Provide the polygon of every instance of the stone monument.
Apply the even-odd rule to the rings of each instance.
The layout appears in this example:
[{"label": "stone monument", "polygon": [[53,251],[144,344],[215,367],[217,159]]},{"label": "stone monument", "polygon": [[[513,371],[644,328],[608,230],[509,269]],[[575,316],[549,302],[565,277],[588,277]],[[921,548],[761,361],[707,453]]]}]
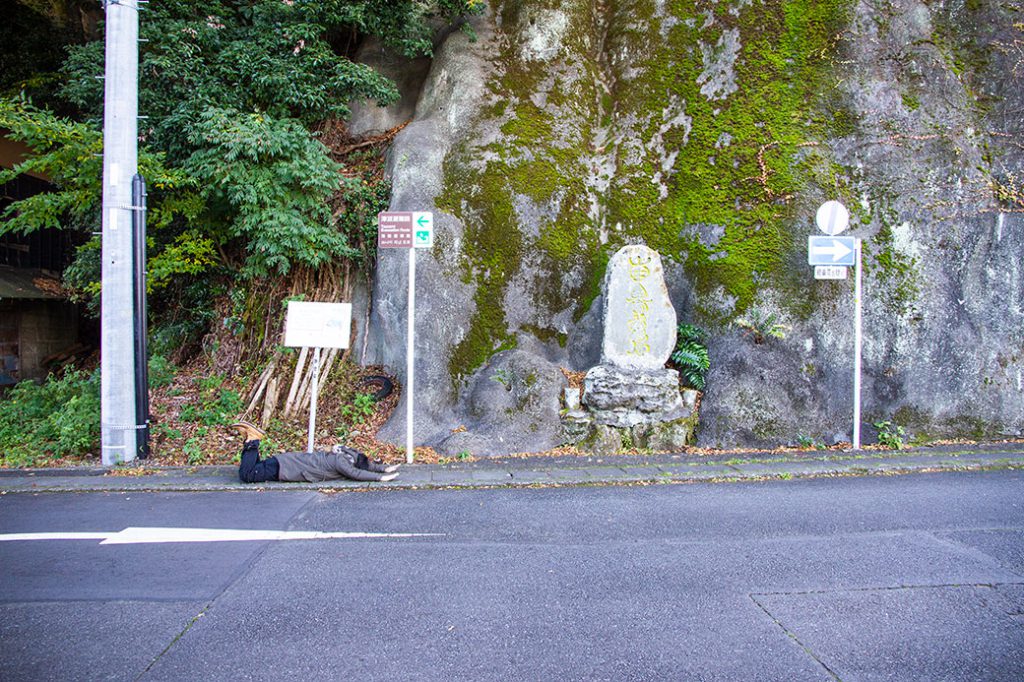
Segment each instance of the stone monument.
[{"label": "stone monument", "polygon": [[682,447],[691,439],[695,425],[694,411],[697,393],[688,390],[685,401],[680,391],[678,371],[664,367],[676,343],[677,318],[666,288],[660,254],[644,245],[631,245],[621,249],[610,259],[604,281],[604,333],[600,363],[586,373],[581,405],[567,395],[568,412],[563,420],[566,441],[586,444],[598,451],[616,450],[631,446],[667,449]]}]

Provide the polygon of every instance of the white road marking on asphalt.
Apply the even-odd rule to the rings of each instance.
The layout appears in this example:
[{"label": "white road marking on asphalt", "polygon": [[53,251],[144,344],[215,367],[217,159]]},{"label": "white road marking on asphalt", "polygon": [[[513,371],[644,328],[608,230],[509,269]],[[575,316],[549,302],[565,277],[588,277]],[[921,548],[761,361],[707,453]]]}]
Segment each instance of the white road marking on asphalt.
[{"label": "white road marking on asphalt", "polygon": [[0,534],[0,541],[22,541],[45,540],[105,540],[114,533],[88,532],[40,532],[38,533],[24,533]]},{"label": "white road marking on asphalt", "polygon": [[434,537],[444,535],[432,533],[390,533],[254,530],[191,528],[138,527],[130,527],[118,532],[52,532],[0,534],[0,541],[69,540],[101,540],[100,544],[189,543],[203,542],[270,541],[333,539],[356,539]]}]

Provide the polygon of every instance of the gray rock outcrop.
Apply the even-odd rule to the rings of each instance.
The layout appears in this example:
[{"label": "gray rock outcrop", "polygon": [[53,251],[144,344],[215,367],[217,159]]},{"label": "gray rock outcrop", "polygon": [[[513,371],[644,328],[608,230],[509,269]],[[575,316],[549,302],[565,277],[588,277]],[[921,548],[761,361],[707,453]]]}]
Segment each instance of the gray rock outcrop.
[{"label": "gray rock outcrop", "polygon": [[[608,257],[626,244],[645,244],[662,254],[669,292],[680,319],[706,328],[712,364],[701,406],[700,443],[709,446],[778,445],[804,436],[827,442],[850,439],[852,403],[852,281],[815,282],[804,251],[816,208],[826,199],[842,200],[865,247],[863,396],[866,442],[874,420],[894,420],[921,437],[1020,435],[1024,428],[1024,116],[1019,7],[993,0],[939,4],[910,0],[785,4],[778,0],[697,3],[499,0],[475,23],[477,42],[455,31],[440,45],[416,100],[415,119],[397,138],[390,159],[394,210],[435,210],[436,247],[419,259],[416,441],[452,450],[460,440],[476,455],[542,449],[560,438],[548,395],[498,394],[495,373],[510,363],[553,378],[557,369],[587,371],[601,355],[602,277]],[[405,253],[379,254],[365,362],[404,372]],[[404,409],[399,409],[380,435],[399,442],[404,432]],[[520,400],[529,413],[513,420],[507,408]],[[785,327],[784,338],[763,334],[765,324]]]},{"label": "gray rock outcrop", "polygon": [[474,384],[464,403],[463,422],[455,431],[436,444],[436,450],[447,455],[457,455],[464,452],[477,455],[505,454],[548,450],[561,444],[560,401],[567,380],[557,366],[534,354],[518,349],[496,353]]}]

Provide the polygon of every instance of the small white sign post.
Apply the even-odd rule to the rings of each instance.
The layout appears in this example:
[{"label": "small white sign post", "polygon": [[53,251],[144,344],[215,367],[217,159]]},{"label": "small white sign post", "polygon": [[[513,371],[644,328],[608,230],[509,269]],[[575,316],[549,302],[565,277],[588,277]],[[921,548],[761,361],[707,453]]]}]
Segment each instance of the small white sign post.
[{"label": "small white sign post", "polygon": [[853,265],[855,269],[854,354],[854,364],[853,449],[861,449],[861,395],[862,317],[862,251],[860,238],[836,237],[849,226],[849,212],[843,204],[835,200],[825,202],[816,212],[816,224],[828,237],[810,236],[808,240],[808,263],[815,266],[815,279],[846,279],[846,266]]},{"label": "small white sign post", "polygon": [[351,303],[305,302],[293,301],[288,304],[285,329],[285,346],[313,349],[309,426],[307,452],[313,452],[319,381],[321,349],[326,348],[348,349],[351,330]]},{"label": "small white sign post", "polygon": [[853,436],[853,449],[861,449],[861,384],[862,362],[862,256],[861,239],[856,239],[855,287],[855,316],[854,320],[855,338],[854,361],[854,413]]},{"label": "small white sign post", "polygon": [[407,248],[409,252],[408,259],[407,347],[407,357],[406,378],[404,390],[406,394],[406,439],[407,463],[412,463],[414,458],[413,431],[414,403],[414,345],[416,248],[433,248],[433,212],[383,212],[378,215],[378,248]]}]

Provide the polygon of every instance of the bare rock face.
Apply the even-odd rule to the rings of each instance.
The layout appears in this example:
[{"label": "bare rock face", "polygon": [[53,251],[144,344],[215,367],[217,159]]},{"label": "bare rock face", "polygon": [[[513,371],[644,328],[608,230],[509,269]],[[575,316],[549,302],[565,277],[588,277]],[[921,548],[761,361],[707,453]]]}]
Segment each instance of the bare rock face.
[{"label": "bare rock face", "polygon": [[[701,406],[700,444],[771,446],[805,437],[824,442],[850,439],[852,405],[852,281],[815,282],[805,254],[816,208],[827,199],[840,199],[852,212],[851,234],[864,240],[864,362],[862,395],[867,443],[873,421],[891,420],[924,437],[1020,435],[1024,430],[1024,128],[1019,48],[1024,37],[1014,5],[988,0],[966,3],[746,0],[719,2],[496,0],[474,25],[478,40],[455,31],[440,46],[417,95],[414,121],[397,137],[390,161],[394,210],[434,210],[436,245],[418,264],[416,442],[436,446],[458,435],[480,453],[543,448],[560,437],[546,397],[522,403],[537,414],[506,422],[480,412],[514,348],[518,368],[531,356],[552,377],[554,370],[586,371],[601,361],[606,300],[600,289],[609,259],[624,246],[643,244],[660,253],[669,294],[679,319],[705,328],[712,364]],[[380,253],[363,361],[404,374],[405,253]],[[380,435],[400,442],[405,426],[401,407]]]},{"label": "bare rock face", "polygon": [[[415,102],[415,118],[396,139],[388,159],[388,172],[392,180],[392,210],[432,210],[436,199],[444,190],[443,166],[446,155],[467,131],[483,95],[487,64],[477,56],[492,40],[489,22],[482,22],[477,28],[478,42],[461,32],[452,33],[437,48],[426,81],[402,78],[403,97],[394,113],[381,113],[365,107],[357,111],[351,126],[358,130],[371,130],[396,123],[411,99]],[[473,288],[451,274],[463,230],[462,224],[447,213],[435,212],[435,250],[417,253],[416,357],[415,362],[416,382],[414,440],[418,444],[436,445],[449,436],[466,418],[459,405],[459,392],[453,387],[447,363],[453,341],[465,334],[473,306]],[[397,249],[382,249],[378,254],[368,326],[361,362],[367,365],[383,365],[405,384],[408,268],[408,252]],[[392,418],[378,436],[396,443],[404,442],[407,395],[403,394]],[[364,53],[365,62],[392,74],[398,67],[394,56],[375,48]]]},{"label": "bare rock face", "polygon": [[461,428],[437,444],[438,451],[448,455],[457,455],[464,452],[475,455],[499,455],[548,450],[561,444],[560,401],[566,379],[557,366],[536,355],[520,350],[510,350],[496,354],[467,397]]}]

